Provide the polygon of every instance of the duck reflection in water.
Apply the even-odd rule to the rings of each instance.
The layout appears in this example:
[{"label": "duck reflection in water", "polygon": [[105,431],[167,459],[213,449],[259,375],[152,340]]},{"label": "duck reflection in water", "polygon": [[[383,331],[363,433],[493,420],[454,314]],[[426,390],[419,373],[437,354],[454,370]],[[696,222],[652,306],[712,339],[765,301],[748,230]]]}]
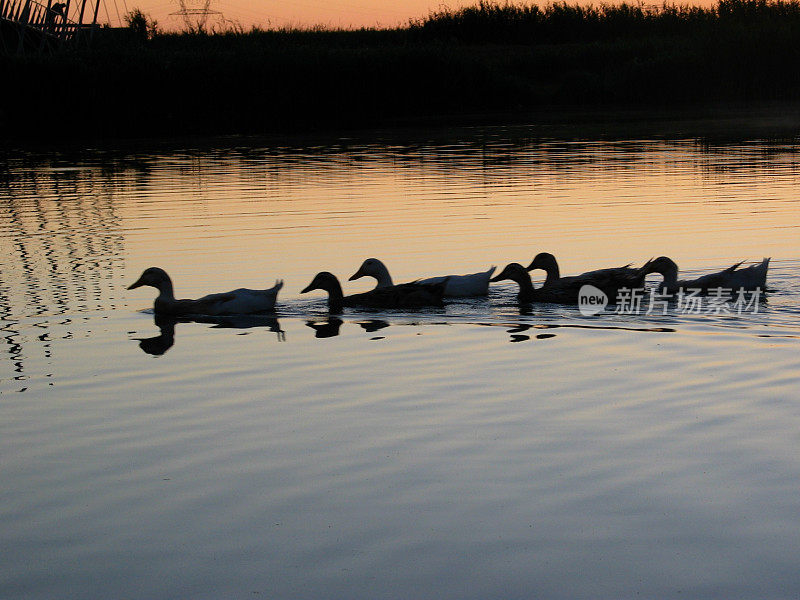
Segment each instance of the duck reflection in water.
[{"label": "duck reflection in water", "polygon": [[190,319],[186,318],[180,320],[184,322],[193,321],[203,323],[213,323],[213,328],[231,328],[240,329],[259,328],[266,327],[268,330],[277,334],[278,341],[286,341],[285,331],[281,329],[278,319],[273,316],[261,315],[237,315],[235,316],[203,317]]},{"label": "duck reflection in water", "polygon": [[370,320],[361,321],[357,323],[367,332],[371,333],[385,328],[391,326],[388,322],[378,319],[368,319]]},{"label": "duck reflection in water", "polygon": [[[553,326],[538,324],[539,325],[525,324],[519,324],[507,330],[510,335],[510,342],[513,343],[521,342],[530,340],[532,336],[522,333],[533,329],[548,329]],[[540,340],[548,339],[556,336],[556,333],[540,333],[535,336],[535,339]]]},{"label": "duck reflection in water", "polygon": [[163,316],[156,314],[154,317],[155,324],[159,329],[160,335],[148,338],[136,338],[139,342],[139,347],[146,353],[154,356],[158,356],[162,355],[173,346],[174,342],[175,324],[178,322],[176,318],[168,316]]},{"label": "duck reflection in water", "polygon": [[324,321],[307,321],[306,325],[315,330],[315,338],[327,338],[334,337],[339,335],[339,331],[343,321],[337,317],[331,317]]},{"label": "duck reflection in water", "polygon": [[259,327],[265,327],[270,331],[276,333],[279,342],[286,340],[285,332],[281,328],[279,322],[275,317],[267,316],[245,315],[230,317],[203,317],[191,318],[183,317],[179,318],[171,315],[154,314],[154,322],[161,333],[157,336],[146,338],[133,338],[139,341],[139,346],[145,353],[157,356],[162,355],[174,345],[175,337],[175,327],[178,322],[187,323],[192,322],[213,324],[213,328],[228,328],[245,329]]}]

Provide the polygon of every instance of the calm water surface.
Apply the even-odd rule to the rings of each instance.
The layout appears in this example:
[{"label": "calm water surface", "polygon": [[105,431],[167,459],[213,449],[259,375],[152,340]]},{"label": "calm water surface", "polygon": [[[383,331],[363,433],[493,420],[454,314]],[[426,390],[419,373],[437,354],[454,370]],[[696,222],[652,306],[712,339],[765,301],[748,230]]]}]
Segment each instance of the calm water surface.
[{"label": "calm water surface", "polygon": [[[800,596],[800,225],[798,144],[761,141],[716,145],[695,140],[559,141],[477,130],[455,140],[363,144],[345,140],[322,146],[224,147],[162,151],[7,156],[0,177],[0,478],[0,595],[4,598],[459,598],[787,598]],[[566,274],[669,255],[689,274],[772,256],[767,301],[742,314],[613,314],[584,317],[573,307],[517,305],[511,285],[497,284],[488,298],[450,303],[442,310],[327,313],[321,294],[298,294],[318,270],[331,270],[344,281],[368,255],[383,259],[397,281],[528,261],[539,251],[554,252]],[[152,288],[124,289],[152,264],[166,268],[183,298],[286,280],[276,315],[191,323],[155,319]],[[368,281],[346,282],[346,291],[368,290]]]}]

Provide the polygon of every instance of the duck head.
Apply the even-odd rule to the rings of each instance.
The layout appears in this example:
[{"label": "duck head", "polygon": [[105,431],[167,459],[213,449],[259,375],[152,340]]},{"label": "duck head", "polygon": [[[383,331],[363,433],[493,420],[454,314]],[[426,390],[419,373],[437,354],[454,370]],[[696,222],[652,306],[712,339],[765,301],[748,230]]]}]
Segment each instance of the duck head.
[{"label": "duck head", "polygon": [[658,273],[667,278],[669,274],[674,273],[677,277],[678,268],[676,263],[671,259],[665,256],[659,256],[661,257],[651,259],[642,266],[639,271],[644,274]]},{"label": "duck head", "polygon": [[134,289],[146,285],[154,287],[163,292],[172,289],[171,279],[163,269],[156,267],[150,267],[143,272],[137,281],[126,288],[129,290]]},{"label": "duck head", "polygon": [[393,284],[387,268],[379,259],[373,258],[369,258],[364,261],[360,267],[348,280],[351,281],[356,280],[362,277],[369,276],[374,277],[378,282],[378,286],[381,287]]},{"label": "duck head", "polygon": [[558,272],[558,265],[556,259],[552,253],[543,252],[536,255],[526,270],[529,271],[537,269],[542,269],[549,273],[552,269]]},{"label": "duck head", "polygon": [[529,272],[536,269],[540,269],[546,271],[546,278],[545,283],[546,285],[554,283],[560,278],[560,273],[558,264],[553,254],[545,252],[537,254],[526,270]]},{"label": "duck head", "polygon": [[311,283],[306,286],[300,293],[306,293],[315,290],[323,290],[330,293],[338,289],[341,293],[341,286],[336,276],[329,272],[319,272],[314,278]]},{"label": "duck head", "polygon": [[664,279],[664,283],[667,287],[671,287],[677,282],[678,272],[678,266],[673,260],[665,256],[660,257],[648,260],[639,270],[639,274],[645,276],[652,273],[657,273],[662,275]]},{"label": "duck head", "polygon": [[329,310],[336,312],[341,311],[343,298],[343,294],[341,286],[336,276],[329,272],[320,272],[314,278],[311,283],[300,292],[305,293],[315,290],[322,290],[328,292],[328,302]]},{"label": "duck head", "polygon": [[497,275],[491,278],[489,282],[496,282],[506,280],[514,281],[522,286],[527,282],[530,286],[530,277],[526,269],[519,263],[510,263]]}]

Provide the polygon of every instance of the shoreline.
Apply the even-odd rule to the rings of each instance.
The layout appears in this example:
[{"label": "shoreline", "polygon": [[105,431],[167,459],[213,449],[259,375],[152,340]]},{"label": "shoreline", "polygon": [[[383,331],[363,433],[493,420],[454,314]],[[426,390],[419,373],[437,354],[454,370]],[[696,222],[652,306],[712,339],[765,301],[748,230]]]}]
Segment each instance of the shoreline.
[{"label": "shoreline", "polygon": [[[99,30],[91,48],[74,48],[50,54],[0,55],[0,80],[14,84],[0,98],[0,138],[19,144],[67,143],[71,140],[118,140],[144,138],[240,136],[285,137],[315,135],[351,136],[379,129],[529,124],[546,136],[605,135],[724,135],[728,133],[786,135],[796,130],[800,117],[800,2],[792,0],[720,0],[713,9],[685,6],[603,5],[598,8],[564,4],[536,5],[483,3],[455,11],[444,9],[404,28],[380,30],[263,30],[163,34],[142,15],[138,27]],[[729,119],[728,131],[718,131],[711,121]]]},{"label": "shoreline", "polygon": [[77,152],[88,149],[103,151],[125,151],[192,148],[308,146],[342,144],[363,145],[425,139],[436,142],[474,136],[502,134],[513,139],[542,140],[684,140],[699,139],[713,143],[740,142],[747,139],[795,140],[800,134],[800,101],[796,102],[732,103],[674,107],[615,107],[579,108],[547,107],[538,112],[491,113],[396,119],[377,126],[327,128],[269,133],[210,133],[178,134],[166,132],[145,136],[128,135],[114,136],[77,136],[62,138],[7,136],[0,141],[0,153],[20,151],[35,154],[58,152]]}]

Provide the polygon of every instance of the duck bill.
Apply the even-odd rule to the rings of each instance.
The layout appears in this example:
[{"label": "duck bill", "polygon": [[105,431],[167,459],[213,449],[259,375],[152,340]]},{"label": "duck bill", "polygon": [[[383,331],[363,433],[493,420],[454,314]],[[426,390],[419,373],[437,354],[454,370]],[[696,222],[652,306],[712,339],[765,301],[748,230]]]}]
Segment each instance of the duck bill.
[{"label": "duck bill", "polygon": [[129,290],[137,288],[142,286],[146,284],[143,282],[141,276],[138,280],[126,288],[127,289]]},{"label": "duck bill", "polygon": [[490,282],[495,282],[507,280],[515,280],[513,274],[514,272],[510,265],[504,268],[499,274],[490,279]]},{"label": "duck bill", "polygon": [[314,284],[313,282],[307,286],[303,289],[302,289],[300,293],[302,294],[318,289]]},{"label": "duck bill", "polygon": [[348,281],[353,281],[365,276],[366,275],[362,270],[360,267],[359,270],[348,278]]}]

